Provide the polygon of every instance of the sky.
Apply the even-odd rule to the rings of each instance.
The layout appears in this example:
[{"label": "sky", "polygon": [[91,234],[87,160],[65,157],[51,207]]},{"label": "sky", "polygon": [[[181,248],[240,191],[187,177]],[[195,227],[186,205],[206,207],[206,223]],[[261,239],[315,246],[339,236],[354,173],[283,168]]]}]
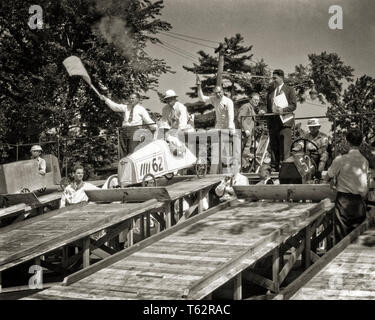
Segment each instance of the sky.
[{"label": "sky", "polygon": [[[335,52],[341,57],[345,64],[352,66],[355,70],[354,74],[357,78],[364,74],[375,77],[375,65],[374,60],[375,44],[375,1],[371,0],[218,0],[164,0],[164,7],[161,19],[170,23],[173,27],[170,31],[190,36],[219,42],[238,33],[244,37],[244,45],[253,45],[252,51],[254,60],[264,59],[271,69],[280,68],[284,70],[285,74],[293,72],[296,65],[308,63],[308,53]],[[182,66],[193,66],[193,61],[166,50],[160,46],[150,45],[147,50],[152,57],[164,59],[176,73],[161,76],[159,82],[159,91],[163,92],[169,89],[174,89],[179,96],[179,100],[184,103],[198,101],[185,95],[195,83],[195,75],[184,70]],[[167,44],[175,46],[194,55],[201,49],[213,55],[215,50],[160,34],[159,38]],[[330,5],[340,5],[343,11],[343,29],[331,30],[327,24],[333,14],[328,12]],[[325,107],[306,104],[299,104],[296,111],[296,117],[307,117],[324,115],[326,111]],[[155,93],[148,91],[149,100],[144,101],[144,105],[154,111],[161,112],[162,105]],[[326,122],[322,127],[322,131],[327,131],[330,124]],[[207,46],[218,47],[215,43],[201,42]]]}]

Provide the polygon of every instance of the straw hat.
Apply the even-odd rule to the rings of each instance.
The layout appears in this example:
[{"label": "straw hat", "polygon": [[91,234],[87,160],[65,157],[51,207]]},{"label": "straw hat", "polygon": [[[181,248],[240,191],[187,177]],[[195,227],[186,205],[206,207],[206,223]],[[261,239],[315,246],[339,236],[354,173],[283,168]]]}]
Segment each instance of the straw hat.
[{"label": "straw hat", "polygon": [[164,99],[166,99],[174,97],[178,97],[175,92],[176,91],[169,89],[171,90],[167,90],[165,93],[165,95]]},{"label": "straw hat", "polygon": [[43,151],[40,145],[35,145],[33,146],[32,146],[30,151]]},{"label": "straw hat", "polygon": [[307,127],[312,127],[321,126],[321,125],[319,121],[319,119],[315,118],[311,119],[310,118],[307,122]]}]

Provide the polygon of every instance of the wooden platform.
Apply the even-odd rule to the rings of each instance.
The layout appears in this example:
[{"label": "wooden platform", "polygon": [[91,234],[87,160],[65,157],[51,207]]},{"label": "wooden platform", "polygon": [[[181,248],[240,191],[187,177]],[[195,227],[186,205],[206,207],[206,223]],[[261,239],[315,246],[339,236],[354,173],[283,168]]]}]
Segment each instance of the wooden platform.
[{"label": "wooden platform", "polygon": [[354,242],[350,244],[329,263],[316,275],[299,290],[290,299],[297,300],[375,300],[375,227],[372,227],[357,238]]},{"label": "wooden platform", "polygon": [[0,234],[0,272],[7,269],[40,256],[70,243],[86,238],[94,233],[104,229],[126,221],[148,210],[159,207],[163,205],[155,200],[151,200],[144,203],[132,204],[110,204],[104,205],[84,203],[67,207],[27,220],[2,228]]},{"label": "wooden platform", "polygon": [[[7,197],[8,201],[7,201],[10,205],[9,207],[0,209],[0,227],[13,223],[21,221],[27,217],[38,215],[44,213],[43,208],[48,205],[53,204],[57,205],[61,198],[62,192],[59,185],[54,188],[50,188],[46,190],[46,192],[41,194],[37,192],[33,193],[18,194],[6,195],[1,195],[1,197]],[[98,180],[89,182],[95,185],[100,186],[104,184],[104,180]],[[2,223],[3,219],[12,220],[6,224]],[[35,208],[34,212],[30,212]]]},{"label": "wooden platform", "polygon": [[[262,282],[264,286],[278,291],[279,279],[283,280],[294,261],[279,265],[279,246],[284,245],[288,239],[297,235],[302,235],[301,243],[295,239],[291,241],[298,251],[304,248],[304,235],[302,231],[332,209],[333,205],[328,199],[318,204],[308,203],[273,202],[252,202],[240,203],[222,210],[211,209],[163,232],[136,245],[66,278],[65,284],[47,289],[30,297],[32,299],[201,299],[209,296],[217,288],[234,279],[234,299],[241,299],[241,273],[263,257],[272,254],[273,281],[248,273],[247,278]],[[309,246],[306,254],[310,255]]]}]

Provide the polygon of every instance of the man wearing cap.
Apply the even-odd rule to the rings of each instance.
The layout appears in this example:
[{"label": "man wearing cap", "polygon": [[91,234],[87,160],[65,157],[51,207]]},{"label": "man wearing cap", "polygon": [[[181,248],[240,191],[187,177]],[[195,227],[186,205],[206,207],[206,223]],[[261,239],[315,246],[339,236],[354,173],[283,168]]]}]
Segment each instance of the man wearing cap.
[{"label": "man wearing cap", "polygon": [[177,100],[177,96],[174,90],[167,90],[165,93],[164,100],[166,103],[162,110],[162,121],[168,124],[171,129],[177,129],[186,132],[192,131],[193,130],[192,126],[188,122],[190,117],[185,106]]},{"label": "man wearing cap", "polygon": [[42,152],[42,150],[41,146],[37,145],[33,145],[35,146],[32,146],[31,151],[30,149],[32,159],[34,159],[36,160],[38,164],[38,168],[39,172],[41,175],[45,175],[46,173],[46,161],[42,158],[40,156]]},{"label": "man wearing cap", "polygon": [[147,128],[154,131],[157,127],[154,121],[150,117],[147,111],[140,103],[140,98],[141,98],[139,93],[133,92],[129,97],[129,104],[119,104],[114,102],[108,98],[102,95],[100,97],[107,105],[110,109],[116,112],[122,112],[124,116],[122,124],[122,130],[120,130],[120,158],[124,157],[128,154],[132,153],[141,141],[134,140],[134,134],[135,130],[142,128],[142,126],[147,126]]},{"label": "man wearing cap", "polygon": [[[268,117],[268,128],[270,136],[270,142],[272,153],[272,161],[271,165],[275,171],[279,171],[280,161],[284,161],[290,156],[291,138],[291,128],[294,124],[293,110],[295,112],[297,105],[296,100],[296,96],[294,88],[287,86],[284,82],[284,72],[280,69],[273,70],[273,86],[267,96],[267,113],[274,113],[275,115]],[[282,95],[284,93],[288,104],[286,107],[282,108],[275,105],[274,100],[277,96]],[[280,113],[284,113],[282,117],[287,121],[284,122],[281,120]]]},{"label": "man wearing cap", "polygon": [[[304,135],[304,138],[310,140],[316,144],[318,148],[318,155],[313,153],[312,152],[311,156],[318,167],[318,172],[322,173],[324,171],[326,163],[329,157],[327,149],[328,147],[328,136],[324,133],[319,131],[321,126],[318,118],[308,119],[307,125],[309,132]],[[309,151],[313,151],[317,149],[310,143],[307,143],[306,150]]]},{"label": "man wearing cap", "polygon": [[223,94],[223,90],[221,86],[216,86],[214,89],[214,95],[209,97],[204,95],[201,86],[201,82],[199,76],[197,75],[198,96],[200,100],[206,104],[211,104],[214,106],[216,115],[216,122],[215,129],[228,129],[235,130],[234,117],[234,108],[233,101],[227,97]]}]

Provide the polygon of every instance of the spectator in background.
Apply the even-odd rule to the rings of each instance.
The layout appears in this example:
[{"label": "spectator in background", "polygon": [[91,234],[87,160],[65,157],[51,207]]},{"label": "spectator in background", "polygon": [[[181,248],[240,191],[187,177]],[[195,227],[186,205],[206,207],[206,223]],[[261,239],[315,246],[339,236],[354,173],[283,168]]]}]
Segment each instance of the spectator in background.
[{"label": "spectator in background", "polygon": [[187,110],[185,106],[177,100],[178,96],[176,94],[174,90],[167,90],[165,93],[164,100],[166,103],[162,110],[162,122],[167,123],[171,129],[177,129],[186,132],[194,131],[194,130],[190,123],[190,117]]},{"label": "spectator in background", "polygon": [[[318,170],[320,174],[324,171],[329,155],[327,150],[329,141],[328,140],[328,136],[324,133],[319,131],[321,127],[319,119],[308,119],[307,125],[309,132],[304,135],[304,138],[310,140],[315,143],[318,148],[317,153],[313,152],[311,154],[312,159],[313,159],[317,166]],[[306,150],[309,151],[313,151],[317,149],[310,143],[307,143]]]},{"label": "spectator in background", "polygon": [[215,129],[228,129],[235,130],[234,117],[234,105],[232,100],[224,95],[223,90],[221,86],[216,86],[214,89],[214,95],[210,97],[203,94],[201,86],[201,82],[199,76],[197,75],[198,96],[200,100],[206,104],[211,104],[214,106],[216,115],[216,122]]},{"label": "spectator in background", "polygon": [[[254,157],[251,149],[253,147],[255,125],[257,120],[252,116],[255,116],[257,107],[260,101],[260,96],[257,92],[253,92],[250,99],[249,103],[242,105],[238,113],[238,121],[239,127],[242,132],[242,164],[243,168],[249,167],[250,163],[249,163]],[[265,113],[262,109],[260,113]]]},{"label": "spectator in background", "polygon": [[273,184],[275,184],[271,177],[271,167],[268,165],[262,165],[259,170],[260,181],[256,184],[258,185]]},{"label": "spectator in background", "polygon": [[31,153],[31,157],[37,161],[38,165],[38,170],[40,174],[44,176],[46,173],[46,161],[42,158],[40,156],[42,152],[42,150],[41,146],[37,145],[33,145],[35,146],[32,146],[30,151]]},{"label": "spectator in background", "polygon": [[90,190],[99,189],[99,188],[89,183],[83,181],[84,173],[84,168],[80,165],[76,165],[73,170],[73,182],[67,186],[63,192],[60,203],[60,208],[62,208],[72,204],[80,203],[81,202],[88,201],[88,198],[84,190]]},{"label": "spectator in background", "polygon": [[[268,127],[270,138],[270,144],[272,152],[272,159],[271,166],[275,171],[279,171],[280,161],[284,161],[290,156],[291,138],[291,128],[293,127],[294,123],[293,111],[295,111],[297,106],[296,100],[296,96],[294,88],[287,86],[284,82],[284,71],[280,69],[273,70],[273,88],[268,92],[267,99],[267,113],[274,113],[273,116],[268,117]],[[275,105],[274,101],[276,97],[283,94],[284,92],[288,105],[285,109]],[[284,120],[282,122],[280,113],[288,113],[281,116]]]},{"label": "spectator in background", "polygon": [[343,155],[337,156],[333,161],[327,172],[327,176],[323,177],[326,181],[333,178],[337,192],[335,203],[335,224],[336,228],[335,233],[338,240],[344,237],[366,219],[366,207],[364,201],[368,192],[368,176],[369,164],[367,159],[360,153],[359,148],[363,139],[362,132],[358,129],[350,129],[346,136],[346,140],[349,146],[349,152]]},{"label": "spectator in background", "polygon": [[133,92],[129,97],[129,104],[119,104],[114,102],[108,98],[102,95],[100,96],[101,100],[105,101],[108,107],[115,112],[120,112],[124,114],[122,125],[122,127],[120,130],[120,144],[119,148],[120,152],[120,158],[122,158],[129,154],[133,153],[138,145],[142,142],[134,139],[134,134],[136,130],[140,129],[144,126],[153,131],[156,130],[157,126],[153,120],[152,120],[147,111],[140,103],[141,97],[139,93]]}]

